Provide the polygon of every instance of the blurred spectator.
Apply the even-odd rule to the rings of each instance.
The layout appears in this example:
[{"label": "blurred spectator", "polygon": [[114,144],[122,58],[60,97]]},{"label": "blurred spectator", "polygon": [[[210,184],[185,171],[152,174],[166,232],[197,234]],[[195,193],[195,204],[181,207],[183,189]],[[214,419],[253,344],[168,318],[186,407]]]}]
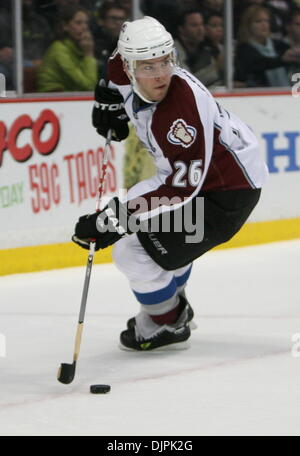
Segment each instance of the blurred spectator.
[{"label": "blurred spectator", "polygon": [[42,58],[46,50],[50,44],[53,38],[52,32],[46,20],[40,15],[35,12],[33,8],[33,0],[22,0],[23,29],[23,66],[34,66],[41,63]]},{"label": "blurred spectator", "polygon": [[100,72],[103,70],[108,58],[114,50],[116,48],[119,35],[122,25],[127,18],[126,12],[122,6],[118,3],[106,2],[98,11],[98,26],[94,33],[95,47],[95,55],[99,63]]},{"label": "blurred spectator", "polygon": [[234,0],[233,14],[234,18],[234,36],[237,37],[239,27],[241,18],[247,8],[254,5],[266,7],[266,0]]},{"label": "blurred spectator", "polygon": [[224,36],[223,15],[216,13],[211,13],[210,15],[206,16],[205,20],[206,42],[207,45],[211,46],[213,51],[215,57],[216,56],[223,52],[224,46],[223,47]]},{"label": "blurred spectator", "polygon": [[89,16],[86,10],[81,7],[74,5],[61,10],[61,14],[58,20],[58,39],[50,46],[45,55],[38,74],[38,90],[43,92],[64,91],[82,91],[93,90],[97,81],[97,62],[94,56],[94,42],[88,26]]},{"label": "blurred spectator", "polygon": [[6,84],[6,90],[12,90],[14,87],[14,75],[13,58],[12,35],[12,18],[10,9],[8,4],[2,3],[0,9],[0,72],[5,76]]},{"label": "blurred spectator", "polygon": [[12,90],[14,87],[14,82],[13,78],[14,74],[13,69],[13,51],[11,46],[9,46],[4,42],[0,40],[0,74],[3,74],[5,78],[6,86],[6,90]]},{"label": "blurred spectator", "polygon": [[266,0],[235,0],[234,3],[234,9],[240,9],[240,11],[244,11],[244,9],[250,6],[256,5],[265,6],[266,2]]},{"label": "blurred spectator", "polygon": [[201,8],[205,13],[205,15],[211,14],[214,13],[223,14],[224,6],[224,0],[200,0],[198,3]]},{"label": "blurred spectator", "polygon": [[239,29],[238,44],[236,51],[236,57],[235,86],[238,87],[244,86],[251,87],[275,86],[276,87],[289,85],[288,71],[290,64],[300,62],[300,57],[295,48],[290,48],[287,44],[279,40],[275,40],[270,37],[271,33],[270,26],[270,13],[268,9],[258,6],[250,6],[244,13],[241,18],[241,24]]},{"label": "blurred spectator", "polygon": [[[284,40],[288,45],[297,50],[297,48],[300,56],[300,8],[295,8],[290,14],[287,24],[286,28],[288,33]],[[300,62],[290,64],[289,73],[289,77],[292,84],[292,75],[300,72]]]},{"label": "blurred spectator", "polygon": [[206,45],[205,36],[205,27],[202,13],[197,10],[190,10],[183,13],[179,19],[177,33],[178,38],[175,42],[175,46],[177,50],[179,62],[183,68],[185,68],[192,73],[207,87],[217,86],[222,84],[222,78],[219,63],[213,56],[211,52],[211,47]]},{"label": "blurred spectator", "polygon": [[289,18],[287,22],[286,31],[287,29],[287,34],[284,40],[287,43],[291,46],[300,46],[300,8],[296,8],[290,12]]},{"label": "blurred spectator", "polygon": [[12,11],[11,4],[4,0],[0,1],[0,31],[1,37],[5,36],[8,41],[9,39],[10,45],[12,42]]},{"label": "blurred spectator", "polygon": [[38,68],[41,63],[43,56],[53,39],[53,34],[47,20],[33,10],[33,0],[22,0],[22,11],[23,33],[23,56],[24,78],[24,92],[32,92],[36,90],[36,80]]},{"label": "blurred spectator", "polygon": [[234,6],[234,17],[235,31],[237,31],[239,26],[240,19],[245,10],[250,6],[257,5],[263,6],[269,10],[271,14],[271,29],[272,37],[275,38],[282,39],[284,35],[285,31],[285,27],[289,14],[291,10],[295,5],[295,0],[236,0]]},{"label": "blurred spectator", "polygon": [[120,5],[123,7],[126,12],[126,17],[130,20],[131,20],[132,14],[132,0],[119,0]]},{"label": "blurred spectator", "polygon": [[294,0],[266,0],[266,5],[271,12],[272,16],[271,26],[271,30],[273,38],[282,39],[285,32],[285,28],[290,12],[294,5]]},{"label": "blurred spectator", "polygon": [[200,9],[202,2],[202,0],[183,0],[179,2],[178,1],[178,6],[181,10],[196,9]]},{"label": "blurred spectator", "polygon": [[37,13],[42,15],[46,19],[52,30],[55,30],[57,25],[57,20],[60,13],[60,10],[74,5],[83,7],[90,12],[93,8],[95,1],[93,0],[35,0],[35,9]]},{"label": "blurred spectator", "polygon": [[176,25],[178,20],[179,12],[181,7],[180,4],[181,4],[180,0],[141,0],[140,5],[141,10],[144,15],[153,17],[163,24],[166,29],[175,37],[177,32]]},{"label": "blurred spectator", "polygon": [[151,16],[159,20],[171,34],[175,37],[177,36],[177,26],[178,20],[185,11],[195,10],[208,13],[215,12],[222,12],[223,0],[151,0],[140,0],[140,5],[142,12],[146,15]]},{"label": "blurred spectator", "polygon": [[223,43],[224,39],[224,28],[223,24],[224,20],[222,15],[217,13],[212,13],[205,17],[205,29],[206,33],[205,46],[209,51],[215,60],[219,73],[220,78],[220,82],[224,82],[224,67],[225,63],[224,52],[224,47]]}]

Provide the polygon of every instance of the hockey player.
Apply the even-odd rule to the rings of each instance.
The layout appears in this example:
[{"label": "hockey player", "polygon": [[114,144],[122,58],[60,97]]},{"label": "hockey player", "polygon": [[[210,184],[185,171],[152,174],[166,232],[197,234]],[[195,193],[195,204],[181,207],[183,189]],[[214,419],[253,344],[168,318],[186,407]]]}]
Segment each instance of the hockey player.
[{"label": "hockey player", "polygon": [[137,350],[150,350],[160,348],[185,348],[187,340],[190,336],[190,323],[193,317],[193,311],[185,296],[185,286],[188,280],[194,260],[217,245],[227,241],[240,229],[256,205],[268,173],[259,153],[257,140],[251,129],[238,118],[221,107],[199,80],[176,64],[176,53],[172,37],[158,21],[150,17],[124,23],[120,34],[117,51],[109,59],[106,87],[102,80],[96,88],[92,122],[99,134],[106,136],[109,129],[113,129],[113,139],[124,140],[128,134],[128,119],[134,124],[138,136],[155,159],[157,172],[155,176],[137,184],[130,189],[125,200],[121,201],[115,196],[100,213],[82,216],[76,225],[73,241],[88,250],[91,239],[96,239],[96,250],[114,244],[113,259],[119,269],[127,276],[132,290],[141,307],[140,312],[127,322],[127,329],[120,334],[121,348]]}]

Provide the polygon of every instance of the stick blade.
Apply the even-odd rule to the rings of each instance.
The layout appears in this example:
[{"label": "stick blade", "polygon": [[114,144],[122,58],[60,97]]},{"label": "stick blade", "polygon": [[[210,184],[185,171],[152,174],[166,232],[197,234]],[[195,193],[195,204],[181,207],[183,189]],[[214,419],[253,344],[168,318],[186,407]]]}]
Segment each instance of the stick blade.
[{"label": "stick blade", "polygon": [[68,384],[72,382],[74,378],[75,374],[76,365],[76,361],[75,360],[72,364],[62,363],[58,371],[57,377],[58,381],[64,384]]}]

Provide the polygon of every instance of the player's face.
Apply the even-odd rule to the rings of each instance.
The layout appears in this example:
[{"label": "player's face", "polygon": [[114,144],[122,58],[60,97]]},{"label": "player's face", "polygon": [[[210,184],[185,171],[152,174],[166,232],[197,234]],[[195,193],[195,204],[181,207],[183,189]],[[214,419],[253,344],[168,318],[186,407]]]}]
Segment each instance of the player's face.
[{"label": "player's face", "polygon": [[164,99],[169,88],[173,71],[174,64],[170,56],[169,56],[141,61],[137,61],[135,72],[136,81],[142,94],[148,99],[152,101],[160,101]]}]

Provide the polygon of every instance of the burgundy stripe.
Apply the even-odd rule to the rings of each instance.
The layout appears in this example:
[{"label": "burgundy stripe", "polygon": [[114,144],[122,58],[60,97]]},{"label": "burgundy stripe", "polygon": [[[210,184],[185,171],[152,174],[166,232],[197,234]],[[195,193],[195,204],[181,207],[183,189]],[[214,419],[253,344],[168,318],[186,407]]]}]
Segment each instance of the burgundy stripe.
[{"label": "burgundy stripe", "polygon": [[109,59],[108,64],[108,69],[107,76],[110,81],[118,85],[129,85],[130,81],[123,69],[123,63],[119,53],[116,53],[113,57]]},{"label": "burgundy stripe", "polygon": [[[167,95],[164,100],[157,105],[157,109],[154,113],[151,127],[153,134],[160,148],[172,167],[172,172],[167,178],[165,183],[153,191],[143,195],[148,204],[149,209],[155,209],[151,197],[160,198],[166,197],[170,199],[177,198],[181,201],[188,197],[195,191],[195,187],[191,186],[188,181],[188,172],[191,161],[202,159],[202,166],[205,167],[205,149],[204,132],[197,108],[196,101],[192,90],[186,81],[177,76],[173,76],[171,82],[170,88]],[[183,119],[187,125],[195,128],[197,133],[195,141],[187,148],[180,145],[172,144],[168,139],[168,134],[173,124],[178,119]],[[187,183],[187,187],[175,187],[172,185],[174,176],[178,171],[174,166],[175,161],[183,161],[186,165],[187,172],[184,178]],[[136,207],[137,200],[134,200],[131,207]],[[136,214],[143,211],[141,208]]]},{"label": "burgundy stripe", "polygon": [[171,324],[175,323],[178,318],[180,310],[180,308],[179,303],[175,308],[168,312],[160,315],[150,315],[151,319],[153,320],[153,322],[159,325],[167,324]]},{"label": "burgundy stripe", "polygon": [[209,168],[204,182],[202,188],[203,191],[214,190],[227,190],[252,188],[245,176],[242,169],[233,156],[231,152],[227,150],[225,146],[220,143],[220,131],[215,127],[214,134],[214,142],[213,153]]}]

